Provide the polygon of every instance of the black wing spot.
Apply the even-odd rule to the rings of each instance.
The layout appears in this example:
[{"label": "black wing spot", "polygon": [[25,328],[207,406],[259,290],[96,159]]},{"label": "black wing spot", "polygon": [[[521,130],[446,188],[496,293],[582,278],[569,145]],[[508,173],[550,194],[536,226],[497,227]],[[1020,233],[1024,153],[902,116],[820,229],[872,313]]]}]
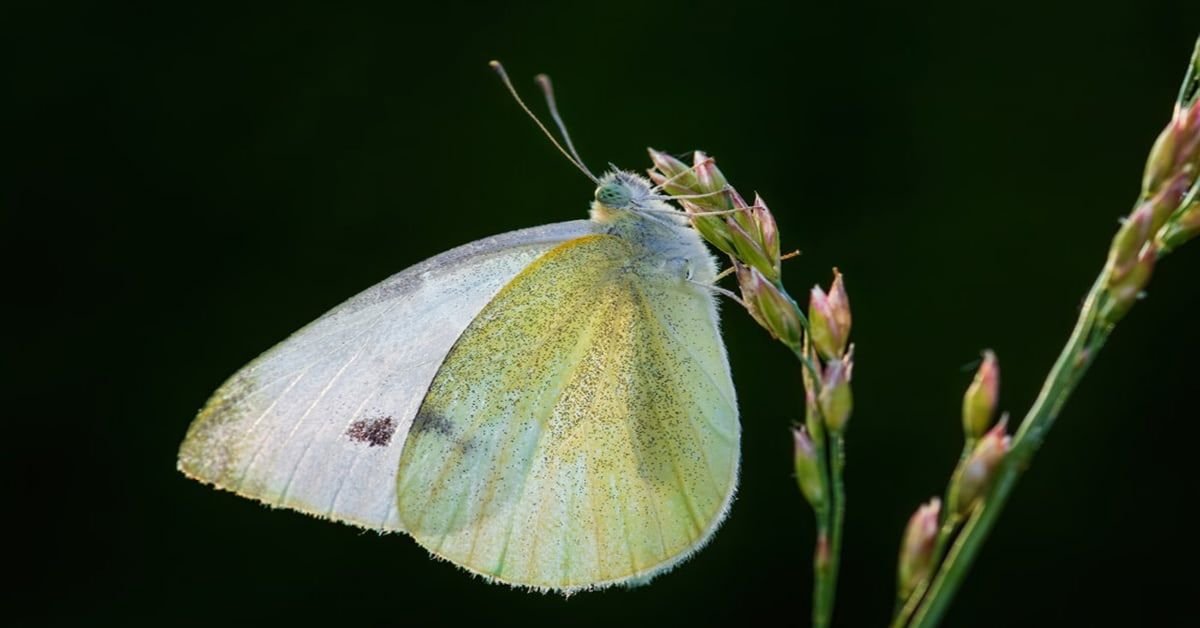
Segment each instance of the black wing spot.
[{"label": "black wing spot", "polygon": [[365,442],[370,446],[385,446],[389,444],[396,427],[395,421],[390,416],[367,419],[361,419],[352,423],[346,433],[349,438],[358,442]]}]

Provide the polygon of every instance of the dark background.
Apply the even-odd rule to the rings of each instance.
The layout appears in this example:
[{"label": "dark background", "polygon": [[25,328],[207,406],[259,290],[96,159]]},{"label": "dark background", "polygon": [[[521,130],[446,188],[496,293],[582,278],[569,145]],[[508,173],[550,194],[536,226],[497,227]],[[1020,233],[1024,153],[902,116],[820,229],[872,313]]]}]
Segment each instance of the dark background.
[{"label": "dark background", "polygon": [[[917,503],[941,491],[960,447],[958,405],[980,348],[993,347],[1002,359],[1004,408],[1022,415],[1065,338],[1118,222],[1136,196],[1145,154],[1167,117],[1200,24],[1200,4],[1180,2],[1008,3],[989,9],[898,3],[792,6],[669,2],[493,7],[446,2],[355,10],[221,9],[202,3],[9,7],[0,11],[4,166],[0,231],[7,256],[5,310],[16,318],[6,344],[10,480],[7,572],[22,583],[6,616],[37,623],[62,620],[413,624],[424,620],[622,625],[669,620],[696,625],[772,616],[805,625],[810,610],[812,518],[791,480],[789,422],[799,415],[798,367],[744,315],[727,306],[725,333],[742,408],[744,468],[733,513],[709,547],[648,587],[559,598],[490,586],[428,556],[413,543],[279,511],[186,480],[174,470],[176,447],[205,396],[243,363],[343,299],[398,270],[457,244],[510,229],[583,216],[592,190],[521,114],[484,64],[499,57],[534,102],[533,73],[549,72],[585,159],[642,170],[647,145],[678,153],[701,147],[717,157],[735,186],[763,194],[777,215],[785,245],[805,252],[786,266],[786,280],[798,295],[837,265],[847,274],[859,351],[849,449],[849,509],[837,623],[880,626],[890,617],[899,533]],[[1148,298],[1123,322],[1023,480],[945,623],[954,626],[1048,625],[1195,616],[1195,494],[1199,244],[1185,248],[1157,270]]]}]

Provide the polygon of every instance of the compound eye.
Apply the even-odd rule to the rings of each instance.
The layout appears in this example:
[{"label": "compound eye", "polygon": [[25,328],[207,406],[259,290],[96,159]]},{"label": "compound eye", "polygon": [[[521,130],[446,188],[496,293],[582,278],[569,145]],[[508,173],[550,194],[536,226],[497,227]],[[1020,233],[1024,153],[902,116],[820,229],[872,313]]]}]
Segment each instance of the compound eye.
[{"label": "compound eye", "polygon": [[607,183],[597,188],[595,194],[596,200],[605,206],[612,208],[621,208],[628,207],[631,200],[631,196],[628,190],[625,186],[615,183]]}]

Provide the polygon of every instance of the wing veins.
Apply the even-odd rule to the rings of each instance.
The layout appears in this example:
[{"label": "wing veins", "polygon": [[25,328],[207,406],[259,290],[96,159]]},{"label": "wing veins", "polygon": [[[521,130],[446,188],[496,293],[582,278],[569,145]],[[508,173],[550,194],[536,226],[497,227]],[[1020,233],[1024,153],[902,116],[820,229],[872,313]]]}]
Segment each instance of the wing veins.
[{"label": "wing veins", "polygon": [[[698,535],[702,534],[705,527],[699,520],[692,495],[686,490],[679,474],[678,461],[675,448],[669,447],[669,456],[676,481],[684,498],[694,522],[698,527]],[[708,454],[704,446],[704,439],[696,422],[688,417],[683,420],[691,426],[696,439],[696,448],[700,453],[716,496],[720,497],[723,493],[717,483],[714,474],[715,469],[708,458]],[[635,289],[635,296],[639,305],[648,316],[648,320],[653,320],[659,323],[659,328],[667,328],[653,311],[642,289]],[[653,329],[647,329],[648,334],[660,357],[670,359],[670,353],[663,342],[662,334]],[[697,364],[698,370],[705,371],[701,367]],[[700,403],[695,403],[696,407],[702,407]]]}]

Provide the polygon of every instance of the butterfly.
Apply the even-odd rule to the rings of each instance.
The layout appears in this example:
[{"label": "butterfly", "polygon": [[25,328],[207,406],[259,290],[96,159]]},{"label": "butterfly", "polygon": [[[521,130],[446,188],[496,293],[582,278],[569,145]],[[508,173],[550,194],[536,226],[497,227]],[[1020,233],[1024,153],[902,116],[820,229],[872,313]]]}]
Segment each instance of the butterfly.
[{"label": "butterfly", "polygon": [[539,78],[570,155],[523,103],[499,64],[494,64],[512,95],[565,156],[597,183],[589,218],[518,230],[466,244],[408,268],[339,305],[242,368],[215,392],[191,424],[179,452],[178,468],[189,477],[265,503],[374,530],[407,533],[429,552],[488,579],[526,588],[567,593],[615,584],[640,584],[673,567],[707,542],[728,512],[738,476],[740,431],[735,393],[718,324],[715,259],[682,213],[640,175],[618,170],[594,178],[579,158],[558,114],[547,78]]}]

